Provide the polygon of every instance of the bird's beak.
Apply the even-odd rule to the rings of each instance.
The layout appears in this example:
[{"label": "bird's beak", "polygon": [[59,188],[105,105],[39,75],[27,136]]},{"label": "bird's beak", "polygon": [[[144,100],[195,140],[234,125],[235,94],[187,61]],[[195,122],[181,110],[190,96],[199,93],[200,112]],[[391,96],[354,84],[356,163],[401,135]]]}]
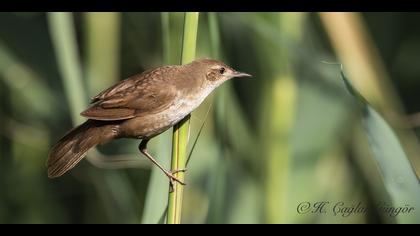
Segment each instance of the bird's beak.
[{"label": "bird's beak", "polygon": [[243,72],[235,71],[232,76],[233,77],[252,77],[252,75],[248,74]]}]

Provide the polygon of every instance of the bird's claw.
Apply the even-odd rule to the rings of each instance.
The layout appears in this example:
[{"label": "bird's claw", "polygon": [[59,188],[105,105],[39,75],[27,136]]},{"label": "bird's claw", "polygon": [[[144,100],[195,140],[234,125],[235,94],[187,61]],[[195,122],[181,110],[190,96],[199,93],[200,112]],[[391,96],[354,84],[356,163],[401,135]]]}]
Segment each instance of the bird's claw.
[{"label": "bird's claw", "polygon": [[174,190],[174,183],[175,185],[174,181],[175,181],[182,185],[187,185],[182,181],[178,179],[178,178],[173,175],[180,172],[184,172],[187,170],[185,169],[178,169],[180,170],[176,170],[171,172],[167,172],[166,174],[169,179],[170,185],[170,192],[173,192]]},{"label": "bird's claw", "polygon": [[172,174],[180,173],[180,172],[184,173],[188,170],[186,169],[179,169],[171,171],[171,175]]}]

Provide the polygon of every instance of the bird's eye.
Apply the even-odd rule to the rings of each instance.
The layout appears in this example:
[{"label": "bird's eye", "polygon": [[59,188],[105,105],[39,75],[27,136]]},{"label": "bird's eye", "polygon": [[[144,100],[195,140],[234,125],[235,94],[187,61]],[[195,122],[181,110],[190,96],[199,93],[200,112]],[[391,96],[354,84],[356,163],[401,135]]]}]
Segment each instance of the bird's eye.
[{"label": "bird's eye", "polygon": [[219,73],[223,75],[225,71],[225,68],[223,67],[219,69]]}]

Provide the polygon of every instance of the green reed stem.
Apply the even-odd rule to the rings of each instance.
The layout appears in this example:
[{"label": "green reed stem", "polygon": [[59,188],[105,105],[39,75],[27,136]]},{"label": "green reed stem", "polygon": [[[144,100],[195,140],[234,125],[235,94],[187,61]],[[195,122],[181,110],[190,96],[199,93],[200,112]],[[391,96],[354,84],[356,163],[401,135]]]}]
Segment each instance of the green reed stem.
[{"label": "green reed stem", "polygon": [[114,84],[118,81],[120,72],[119,73],[120,57],[121,13],[113,12],[90,12],[84,14],[86,29],[85,37],[86,55],[86,78],[89,90],[89,94],[93,95]]},{"label": "green reed stem", "polygon": [[48,21],[52,40],[64,85],[65,91],[69,103],[73,123],[76,124],[81,123],[84,119],[77,113],[83,110],[86,105],[86,95],[83,84],[81,67],[79,64],[79,57],[76,46],[77,45],[74,26],[72,20],[72,13],[60,13],[48,13]]},{"label": "green reed stem", "polygon": [[163,48],[163,60],[165,64],[170,64],[170,50],[171,52],[170,47],[171,43],[170,38],[170,25],[169,27],[170,19],[169,12],[162,12],[161,15],[162,32]]},{"label": "green reed stem", "polygon": [[[172,151],[171,169],[176,170],[185,169],[187,155],[187,146],[189,135],[189,127],[190,123],[189,116],[188,116],[174,126],[173,132]],[[199,13],[196,12],[192,13],[185,13],[184,24],[181,59],[181,64],[185,64],[191,62],[195,58],[197,34]],[[168,203],[167,224],[179,224],[181,221],[181,217],[183,194],[183,186],[175,181],[173,188],[173,191],[169,193]],[[184,172],[181,172],[174,174],[179,180],[184,181],[185,177]]]}]

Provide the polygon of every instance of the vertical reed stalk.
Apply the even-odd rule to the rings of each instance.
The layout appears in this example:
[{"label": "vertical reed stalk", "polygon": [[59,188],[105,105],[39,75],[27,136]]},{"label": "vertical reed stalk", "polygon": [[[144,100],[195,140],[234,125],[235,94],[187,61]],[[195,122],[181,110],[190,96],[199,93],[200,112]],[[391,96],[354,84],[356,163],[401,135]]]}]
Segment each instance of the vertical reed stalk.
[{"label": "vertical reed stalk", "polygon": [[114,84],[118,81],[119,77],[120,49],[121,27],[121,13],[113,12],[90,12],[84,14],[86,29],[85,33],[86,37],[86,48],[87,54],[86,77],[88,84],[89,94],[96,94],[105,88]]},{"label": "vertical reed stalk", "polygon": [[161,13],[161,17],[163,44],[163,58],[164,64],[170,64],[170,60],[171,56],[170,51],[170,41],[171,43],[170,34],[170,19],[169,12],[163,12]]},{"label": "vertical reed stalk", "polygon": [[[266,165],[265,168],[265,217],[267,223],[288,223],[289,204],[288,193],[290,188],[289,183],[289,174],[291,166],[292,156],[292,133],[294,125],[296,101],[298,92],[294,69],[289,59],[292,52],[286,48],[276,52],[277,63],[272,66],[272,79],[266,81],[264,89],[265,96],[262,102],[262,125],[260,129],[262,133],[262,143]],[[274,16],[273,20],[286,39],[292,41],[297,41],[301,40],[305,17],[305,13],[281,13]]]},{"label": "vertical reed stalk", "polygon": [[69,102],[73,124],[78,124],[84,121],[84,117],[79,116],[79,112],[83,110],[86,105],[86,95],[83,84],[81,67],[79,63],[79,57],[76,45],[77,45],[74,27],[72,20],[72,13],[67,13],[58,12],[56,13],[48,13],[48,22],[51,36],[61,75],[63,79],[64,87],[68,102]]},{"label": "vertical reed stalk", "polygon": [[[177,170],[184,169],[185,167],[187,155],[187,146],[189,135],[189,126],[190,122],[188,116],[175,125],[173,131],[172,151],[171,170]],[[199,13],[195,12],[193,13],[189,12],[185,13],[184,24],[181,60],[181,64],[185,64],[191,62],[195,56]],[[173,191],[169,193],[168,203],[167,224],[179,224],[181,221],[181,215],[183,195],[183,186],[175,181],[173,188]],[[174,175],[183,182],[185,177],[184,172],[179,172]]]}]

